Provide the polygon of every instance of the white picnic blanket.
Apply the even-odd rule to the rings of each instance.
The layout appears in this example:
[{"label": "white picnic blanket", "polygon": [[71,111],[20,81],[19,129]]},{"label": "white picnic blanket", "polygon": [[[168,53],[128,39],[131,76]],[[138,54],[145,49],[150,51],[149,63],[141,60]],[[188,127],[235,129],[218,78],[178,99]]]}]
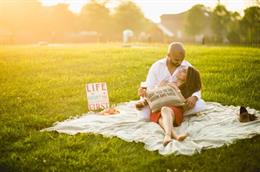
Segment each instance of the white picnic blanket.
[{"label": "white picnic blanket", "polygon": [[139,116],[137,111],[134,107],[135,101],[119,104],[116,108],[121,112],[115,115],[105,116],[90,112],[77,117],[60,122],[55,123],[53,127],[47,128],[40,131],[55,131],[72,135],[79,133],[94,133],[101,134],[107,137],[116,136],[128,142],[143,142],[145,145],[145,149],[152,151],[158,150],[159,153],[163,155],[173,154],[178,154],[191,155],[204,149],[214,148],[219,147],[225,144],[232,144],[236,139],[250,138],[256,135],[260,134],[260,112],[256,110],[248,108],[247,109],[250,113],[254,113],[259,118],[255,121],[244,123],[239,123],[237,116],[239,112],[239,107],[231,106],[224,106],[218,103],[212,102],[206,102],[206,109],[197,116],[184,117],[185,119],[181,126],[176,128],[177,133],[182,133],[186,132],[190,135],[182,142],[172,140],[165,148],[162,143],[164,136],[163,130],[161,128],[158,124],[151,122],[146,122]]}]

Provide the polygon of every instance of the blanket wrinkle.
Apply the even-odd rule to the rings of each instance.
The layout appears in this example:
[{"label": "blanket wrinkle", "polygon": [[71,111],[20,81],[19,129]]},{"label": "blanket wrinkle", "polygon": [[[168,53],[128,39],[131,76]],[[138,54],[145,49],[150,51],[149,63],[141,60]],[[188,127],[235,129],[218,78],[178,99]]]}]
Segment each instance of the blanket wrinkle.
[{"label": "blanket wrinkle", "polygon": [[111,137],[116,136],[128,142],[140,142],[144,143],[144,148],[150,151],[158,151],[158,153],[164,155],[175,154],[192,155],[206,149],[215,148],[225,145],[228,145],[239,139],[249,138],[260,134],[260,111],[247,107],[248,112],[254,114],[258,117],[257,120],[245,123],[240,123],[237,116],[240,107],[236,106],[225,106],[215,102],[206,102],[206,109],[201,112],[199,116],[186,116],[181,126],[176,127],[176,134],[187,133],[190,135],[182,142],[173,139],[170,143],[163,147],[164,130],[157,124],[152,122],[143,121],[145,120],[137,114],[139,113],[135,108],[135,101],[118,104],[115,108],[121,112],[118,114],[105,116],[92,112],[87,113],[80,116],[74,117],[61,122],[55,122],[53,126],[40,131],[55,131],[72,135],[79,133],[92,133],[101,134],[106,137]]}]

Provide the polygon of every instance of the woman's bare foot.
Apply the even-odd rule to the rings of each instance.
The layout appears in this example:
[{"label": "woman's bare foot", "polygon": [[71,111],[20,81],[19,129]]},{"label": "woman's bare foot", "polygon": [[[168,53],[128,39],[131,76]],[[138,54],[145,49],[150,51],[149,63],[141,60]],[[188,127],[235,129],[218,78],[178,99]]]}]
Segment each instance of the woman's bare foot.
[{"label": "woman's bare foot", "polygon": [[177,136],[176,140],[181,141],[183,141],[188,135],[189,134],[185,134],[183,135]]},{"label": "woman's bare foot", "polygon": [[172,139],[171,136],[167,135],[165,135],[163,142],[164,147],[165,146],[170,142],[171,142]]}]

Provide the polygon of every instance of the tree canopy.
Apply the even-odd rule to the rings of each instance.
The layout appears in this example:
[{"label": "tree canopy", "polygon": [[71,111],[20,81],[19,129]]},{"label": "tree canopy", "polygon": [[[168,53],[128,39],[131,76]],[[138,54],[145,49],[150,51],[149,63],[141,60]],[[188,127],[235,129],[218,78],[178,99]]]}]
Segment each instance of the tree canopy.
[{"label": "tree canopy", "polygon": [[194,6],[189,10],[188,15],[186,21],[186,32],[190,35],[192,36],[203,33],[205,30],[206,26],[210,20],[210,14],[206,7],[203,5],[199,4]]}]

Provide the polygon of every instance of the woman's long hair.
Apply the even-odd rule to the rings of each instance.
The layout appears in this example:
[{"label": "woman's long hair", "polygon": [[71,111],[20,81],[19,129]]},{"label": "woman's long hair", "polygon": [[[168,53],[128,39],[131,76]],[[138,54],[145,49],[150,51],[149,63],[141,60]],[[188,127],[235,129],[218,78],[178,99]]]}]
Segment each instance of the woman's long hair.
[{"label": "woman's long hair", "polygon": [[200,74],[196,69],[192,67],[188,67],[186,82],[179,87],[183,96],[186,98],[190,97],[194,92],[201,90],[202,86],[202,84]]}]

